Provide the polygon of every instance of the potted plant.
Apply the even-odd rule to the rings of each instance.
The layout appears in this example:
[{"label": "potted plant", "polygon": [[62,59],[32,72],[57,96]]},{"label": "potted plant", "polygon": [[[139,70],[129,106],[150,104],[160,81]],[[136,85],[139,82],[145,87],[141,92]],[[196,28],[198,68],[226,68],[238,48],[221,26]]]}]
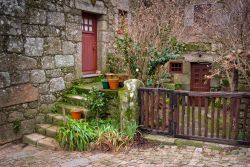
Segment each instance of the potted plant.
[{"label": "potted plant", "polygon": [[71,111],[71,115],[74,120],[78,120],[82,118],[81,117],[82,110],[78,109],[74,109]]},{"label": "potted plant", "polygon": [[130,77],[126,74],[118,74],[117,76],[119,79],[119,87],[123,87],[124,85],[124,81],[128,80],[129,78]]},{"label": "potted plant", "polygon": [[107,73],[106,72],[105,77],[107,80],[112,79],[116,76],[115,75],[114,73]]},{"label": "potted plant", "polygon": [[107,79],[103,79],[101,80],[103,88],[104,89],[109,89],[109,84]]},{"label": "potted plant", "polygon": [[114,79],[110,79],[108,80],[110,89],[113,90],[117,90],[119,86],[119,79],[115,78]]}]

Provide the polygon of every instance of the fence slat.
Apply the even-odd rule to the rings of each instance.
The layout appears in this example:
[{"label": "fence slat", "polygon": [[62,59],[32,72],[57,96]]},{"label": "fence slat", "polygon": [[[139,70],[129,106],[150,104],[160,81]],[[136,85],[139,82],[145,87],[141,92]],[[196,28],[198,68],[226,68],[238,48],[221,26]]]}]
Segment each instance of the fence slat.
[{"label": "fence slat", "polygon": [[182,95],[182,111],[181,124],[181,134],[184,134],[184,128],[185,124],[184,120],[185,112],[185,97],[186,96]]},{"label": "fence slat", "polygon": [[151,128],[154,128],[154,93],[152,89],[150,92],[150,122]]},{"label": "fence slat", "polygon": [[202,118],[201,115],[202,101],[202,97],[199,97],[199,101],[198,112],[198,135],[201,136],[201,125],[202,127],[201,122]]},{"label": "fence slat", "polygon": [[222,129],[223,127],[222,134],[222,138],[225,139],[226,137],[226,129],[227,131],[226,127],[226,124],[227,120],[226,122],[227,116],[227,98],[223,98],[223,122]]},{"label": "fence slat", "polygon": [[240,107],[240,98],[236,98],[238,99],[236,100],[237,102],[237,106],[236,104],[237,107],[235,115],[235,140],[238,140],[239,128],[239,121]]},{"label": "fence slat", "polygon": [[229,139],[233,138],[232,137],[232,133],[233,123],[233,119],[234,105],[234,100],[232,97],[230,100],[230,111],[229,126]]},{"label": "fence slat", "polygon": [[190,123],[190,96],[187,96],[188,100],[187,98],[188,102],[186,103],[188,103],[187,108],[187,135],[189,135]]},{"label": "fence slat", "polygon": [[163,103],[162,116],[163,117],[162,120],[162,130],[165,130],[166,126],[166,111],[167,113],[166,108],[166,93],[164,92],[162,92],[163,99]]},{"label": "fence slat", "polygon": [[245,102],[244,116],[243,123],[243,132],[246,133],[247,133],[247,128],[246,130],[247,126],[247,121],[248,107],[248,102]]},{"label": "fence slat", "polygon": [[220,135],[219,131],[220,133],[220,112],[221,102],[221,98],[218,98],[218,106],[217,110],[216,125],[216,138],[217,138],[221,137],[218,135]]},{"label": "fence slat", "polygon": [[[249,104],[250,94],[245,92],[224,94],[224,92],[214,94],[211,92],[208,94],[183,91],[172,91],[164,89],[153,89],[147,88],[147,89],[138,89],[138,101],[140,114],[139,115],[141,128],[148,131],[148,130],[156,133],[162,133],[179,137],[206,141],[221,142],[231,144],[245,144],[250,145],[248,127],[249,127],[248,122],[250,118],[248,118]],[[169,105],[167,102],[169,99]]]},{"label": "fence slat", "polygon": [[144,93],[144,100],[143,104],[144,104],[145,118],[145,124],[144,124],[147,129],[149,126],[149,92],[147,89]]},{"label": "fence slat", "polygon": [[212,97],[211,102],[211,131],[210,132],[211,134],[210,135],[212,139],[214,136],[214,120],[215,106],[215,99],[217,98]]},{"label": "fence slat", "polygon": [[174,94],[172,93],[168,94],[170,93],[167,93],[169,100],[169,116],[168,121],[169,119],[168,125],[168,129],[170,134],[174,134],[175,125],[174,121],[175,123],[174,116]]},{"label": "fence slat", "polygon": [[195,102],[195,97],[192,97],[192,135],[195,135],[195,103],[194,100]]},{"label": "fence slat", "polygon": [[180,124],[179,119],[179,97],[177,94],[177,101],[176,114],[176,134],[179,134],[179,122]]},{"label": "fence slat", "polygon": [[208,99],[209,98],[205,97],[205,113],[204,117],[205,129],[204,136],[207,137],[208,133]]},{"label": "fence slat", "polygon": [[140,124],[143,125],[144,125],[144,122],[145,118],[144,117],[145,113],[143,112],[145,112],[143,108],[144,106],[144,91],[143,90],[139,90],[138,94],[139,92],[138,96],[139,96],[138,100],[139,98],[139,102],[140,116]]},{"label": "fence slat", "polygon": [[155,99],[155,105],[154,103],[155,110],[154,108],[155,114],[155,118],[156,128],[158,131],[159,127],[159,103],[160,97],[159,90],[160,89],[156,90],[154,95]]}]

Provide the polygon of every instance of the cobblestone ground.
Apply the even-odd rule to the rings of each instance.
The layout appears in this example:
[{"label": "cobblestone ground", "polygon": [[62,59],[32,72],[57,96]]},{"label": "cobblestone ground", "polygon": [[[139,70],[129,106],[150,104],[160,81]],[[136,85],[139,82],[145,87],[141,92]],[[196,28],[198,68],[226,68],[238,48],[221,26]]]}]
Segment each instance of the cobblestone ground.
[{"label": "cobblestone ground", "polygon": [[108,166],[139,166],[146,167],[177,166],[209,166],[213,167],[222,166],[233,166],[237,167],[244,166],[250,167],[250,148],[230,149],[223,150],[203,148],[197,148],[193,147],[179,148],[176,146],[156,146],[144,149],[132,149],[126,152],[118,153],[87,152],[78,152],[56,151],[46,150],[21,144],[12,144],[0,149],[0,167],[23,166],[33,166],[37,167],[52,166],[70,167],[77,166],[91,166],[95,167]]}]

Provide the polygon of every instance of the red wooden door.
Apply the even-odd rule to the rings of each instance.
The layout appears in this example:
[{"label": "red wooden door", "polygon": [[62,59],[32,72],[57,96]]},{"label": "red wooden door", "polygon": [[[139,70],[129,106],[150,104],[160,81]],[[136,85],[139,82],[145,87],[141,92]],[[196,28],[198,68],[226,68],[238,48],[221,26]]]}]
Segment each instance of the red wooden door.
[{"label": "red wooden door", "polygon": [[97,67],[97,23],[96,18],[94,15],[88,14],[83,14],[83,26],[82,24],[83,33],[82,37],[83,43],[82,61],[83,69],[82,67],[83,73],[84,74],[92,74],[96,73]]},{"label": "red wooden door", "polygon": [[[205,77],[205,75],[209,75],[210,65],[208,64],[204,64],[192,63],[191,66],[191,91],[205,92],[209,92],[210,90],[210,80],[207,80]],[[192,104],[193,103],[196,105],[200,104],[199,103],[199,98],[194,98],[194,100],[192,100]],[[202,106],[204,106],[204,99],[202,99]]]}]

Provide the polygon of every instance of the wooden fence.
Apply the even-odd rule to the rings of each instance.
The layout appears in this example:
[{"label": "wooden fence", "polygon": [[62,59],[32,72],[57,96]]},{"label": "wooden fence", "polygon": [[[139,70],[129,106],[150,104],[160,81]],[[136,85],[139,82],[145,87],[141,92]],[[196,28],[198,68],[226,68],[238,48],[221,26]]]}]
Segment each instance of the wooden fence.
[{"label": "wooden fence", "polygon": [[244,92],[237,93],[217,92],[202,92],[180,91],[173,91],[165,89],[147,88],[141,88],[139,91],[140,119],[141,129],[155,132],[162,133],[176,137],[223,143],[232,144],[250,144],[250,93]]}]

